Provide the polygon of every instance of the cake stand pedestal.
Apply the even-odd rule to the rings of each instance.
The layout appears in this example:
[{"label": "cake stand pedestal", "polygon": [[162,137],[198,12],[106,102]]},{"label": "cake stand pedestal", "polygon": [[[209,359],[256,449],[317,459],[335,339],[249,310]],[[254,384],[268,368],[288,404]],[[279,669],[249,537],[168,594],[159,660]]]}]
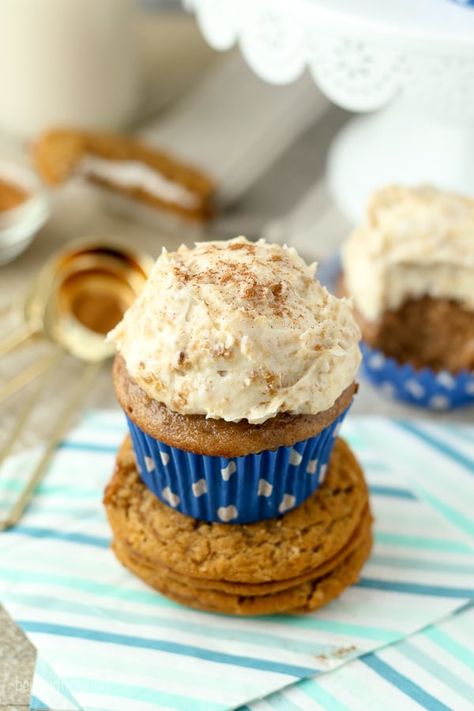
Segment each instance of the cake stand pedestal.
[{"label": "cake stand pedestal", "polygon": [[224,50],[238,43],[247,62],[260,77],[272,83],[281,84],[293,81],[307,69],[321,90],[334,102],[351,111],[372,113],[349,122],[337,136],[329,152],[328,178],[336,203],[353,222],[359,221],[370,191],[384,184],[398,182],[405,184],[432,183],[444,188],[472,193],[474,186],[474,10],[445,0],[281,0],[187,0],[186,6],[194,12],[204,36],[214,48]]},{"label": "cake stand pedestal", "polygon": [[400,183],[408,185],[433,184],[439,187],[469,194],[474,193],[474,129],[469,126],[443,123],[421,115],[416,117],[397,102],[378,113],[353,119],[342,129],[331,145],[328,162],[328,177],[330,188],[341,210],[354,222],[359,222],[369,195],[379,187],[392,183]]}]

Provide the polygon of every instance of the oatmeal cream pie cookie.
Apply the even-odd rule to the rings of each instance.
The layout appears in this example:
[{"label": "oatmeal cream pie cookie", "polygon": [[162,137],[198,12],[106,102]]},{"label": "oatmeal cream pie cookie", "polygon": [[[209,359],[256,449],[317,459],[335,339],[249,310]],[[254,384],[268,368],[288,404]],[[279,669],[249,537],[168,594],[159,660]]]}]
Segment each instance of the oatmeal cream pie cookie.
[{"label": "oatmeal cream pie cookie", "polygon": [[177,160],[169,155],[145,144],[137,139],[123,135],[87,132],[69,129],[53,129],[42,134],[33,146],[33,155],[38,172],[48,184],[59,185],[74,175],[78,175],[95,184],[149,206],[194,221],[205,221],[212,215],[212,199],[215,187],[212,181],[202,172]]},{"label": "oatmeal cream pie cookie", "polygon": [[300,507],[278,518],[250,524],[229,526],[219,523],[200,522],[163,505],[146,487],[138,474],[129,439],[127,437],[118,455],[114,475],[105,493],[105,506],[114,535],[113,548],[120,561],[148,584],[177,601],[200,609],[243,615],[257,615],[318,608],[327,603],[356,581],[371,548],[371,519],[364,477],[351,451],[342,440],[337,439],[324,482]]},{"label": "oatmeal cream pie cookie", "polygon": [[370,201],[364,223],[351,235],[343,250],[343,290],[354,298],[355,314],[362,331],[365,370],[375,383],[411,402],[441,408],[474,401],[474,200],[430,187],[409,188],[389,187],[376,193]]},{"label": "oatmeal cream pie cookie", "polygon": [[200,519],[239,523],[271,518],[301,504],[315,490],[326,469],[337,431],[356,391],[354,380],[359,363],[358,333],[348,300],[334,298],[314,278],[315,266],[307,266],[293,249],[260,241],[254,244],[241,237],[230,241],[199,243],[192,249],[183,246],[175,253],[162,252],[141,295],[109,337],[117,346],[118,353],[114,368],[114,383],[119,402],[127,415],[139,470],[145,484],[167,505]]}]

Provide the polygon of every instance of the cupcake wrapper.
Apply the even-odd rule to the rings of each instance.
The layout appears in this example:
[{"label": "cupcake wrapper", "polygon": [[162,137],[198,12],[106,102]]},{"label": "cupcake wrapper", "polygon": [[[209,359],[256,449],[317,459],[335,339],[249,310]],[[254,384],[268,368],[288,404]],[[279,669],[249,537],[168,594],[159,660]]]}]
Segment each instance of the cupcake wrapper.
[{"label": "cupcake wrapper", "polygon": [[296,507],[306,500],[318,486],[325,472],[339,428],[346,414],[346,410],[326,428],[314,437],[297,443],[293,446],[229,459],[215,456],[199,455],[166,445],[149,436],[128,418],[128,422],[140,475],[144,483],[162,502],[184,514],[203,520],[225,523],[249,523],[278,516]]},{"label": "cupcake wrapper", "polygon": [[434,410],[447,410],[468,405],[474,403],[474,372],[462,371],[456,374],[446,371],[435,372],[428,368],[416,370],[409,364],[400,364],[392,358],[386,356],[382,351],[371,348],[364,342],[360,343],[363,356],[363,371],[366,377],[386,395],[409,403]]}]

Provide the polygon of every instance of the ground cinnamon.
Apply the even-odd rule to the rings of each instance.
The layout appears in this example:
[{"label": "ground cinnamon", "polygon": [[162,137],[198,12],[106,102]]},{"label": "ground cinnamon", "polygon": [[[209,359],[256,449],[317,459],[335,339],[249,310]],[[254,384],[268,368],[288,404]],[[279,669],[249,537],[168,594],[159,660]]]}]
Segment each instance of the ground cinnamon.
[{"label": "ground cinnamon", "polygon": [[23,187],[2,178],[0,178],[0,212],[9,210],[15,208],[25,201],[26,201],[29,196],[28,192]]}]

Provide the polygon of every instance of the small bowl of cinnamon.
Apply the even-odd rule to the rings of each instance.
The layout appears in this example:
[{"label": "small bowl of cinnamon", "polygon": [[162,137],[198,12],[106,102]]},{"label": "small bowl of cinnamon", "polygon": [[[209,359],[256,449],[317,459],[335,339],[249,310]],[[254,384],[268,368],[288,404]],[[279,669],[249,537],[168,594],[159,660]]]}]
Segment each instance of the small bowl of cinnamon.
[{"label": "small bowl of cinnamon", "polygon": [[27,248],[50,215],[50,207],[47,195],[35,173],[26,166],[12,161],[0,161],[0,264],[4,264],[12,260]]}]

